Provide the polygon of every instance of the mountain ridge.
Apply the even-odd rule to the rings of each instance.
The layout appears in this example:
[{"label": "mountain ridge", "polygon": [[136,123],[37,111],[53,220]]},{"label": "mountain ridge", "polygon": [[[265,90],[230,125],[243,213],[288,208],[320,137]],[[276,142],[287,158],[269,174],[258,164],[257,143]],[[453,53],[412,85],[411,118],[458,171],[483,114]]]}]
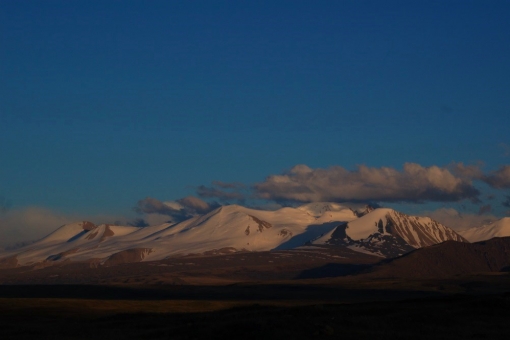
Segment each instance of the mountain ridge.
[{"label": "mountain ridge", "polygon": [[[99,265],[106,263],[118,263],[124,261],[150,261],[192,254],[212,254],[224,251],[262,251],[291,249],[302,246],[335,247],[346,247],[356,251],[383,257],[394,257],[417,248],[451,239],[462,242],[466,241],[450,229],[428,218],[409,216],[390,209],[373,209],[366,207],[361,210],[363,214],[360,218],[354,209],[336,203],[321,202],[304,205],[296,208],[284,208],[274,211],[257,210],[236,205],[221,206],[206,214],[173,224],[169,223],[141,228],[129,226],[125,227],[103,224],[97,226],[89,222],[85,221],[62,226],[46,237],[26,247],[0,254],[0,259],[12,258],[3,265],[13,265],[16,259],[16,265],[33,265],[41,262],[47,265],[62,263],[66,261],[90,262]],[[115,261],[107,262],[115,255]],[[347,240],[339,239],[340,234]]]}]

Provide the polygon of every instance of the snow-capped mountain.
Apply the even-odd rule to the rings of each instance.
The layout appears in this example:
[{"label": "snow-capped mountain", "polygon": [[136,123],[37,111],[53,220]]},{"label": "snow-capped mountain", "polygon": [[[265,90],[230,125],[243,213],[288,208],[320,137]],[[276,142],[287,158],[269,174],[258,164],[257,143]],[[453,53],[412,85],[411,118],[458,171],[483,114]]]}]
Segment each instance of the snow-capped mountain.
[{"label": "snow-capped mountain", "polygon": [[460,232],[458,233],[471,242],[477,242],[491,239],[495,237],[503,237],[510,236],[510,217],[506,217],[501,219],[482,226],[469,229]]},{"label": "snow-capped mountain", "polygon": [[296,208],[284,208],[274,211],[255,210],[235,205],[223,206],[203,215],[175,224],[165,224],[143,228],[106,225],[96,226],[88,221],[63,226],[43,239],[26,247],[0,254],[0,266],[27,265],[37,264],[48,265],[70,261],[79,261],[106,265],[128,262],[159,260],[172,256],[180,256],[194,254],[210,255],[240,251],[265,251],[277,249],[290,249],[312,243],[318,246],[347,246],[354,250],[384,256],[394,256],[421,247],[449,240],[464,241],[464,239],[451,230],[428,218],[408,216],[389,209],[376,209],[358,218],[359,212],[348,207],[333,203],[312,203]]},{"label": "snow-capped mountain", "polygon": [[369,252],[375,254],[385,257],[393,257],[401,255],[415,249],[428,246],[450,240],[461,242],[466,242],[466,240],[451,229],[427,217],[410,216],[391,209],[376,209],[351,222],[343,224],[311,243],[321,245],[345,245],[352,249]]}]

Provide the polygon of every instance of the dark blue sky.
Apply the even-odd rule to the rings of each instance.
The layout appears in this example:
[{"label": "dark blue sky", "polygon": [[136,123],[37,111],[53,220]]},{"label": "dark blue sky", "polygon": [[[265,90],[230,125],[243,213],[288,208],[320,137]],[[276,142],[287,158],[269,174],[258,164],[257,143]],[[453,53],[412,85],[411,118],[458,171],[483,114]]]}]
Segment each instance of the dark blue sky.
[{"label": "dark blue sky", "polygon": [[[488,172],[509,163],[510,124],[510,1],[86,1],[0,1],[0,195],[14,207],[39,206],[66,212],[128,214],[137,201],[148,196],[170,201],[194,193],[196,186],[217,180],[251,184],[300,164],[322,169],[336,164],[351,170],[360,164],[401,169],[405,162],[443,166],[456,162],[471,164],[482,160]],[[496,194],[510,194],[506,189]]]}]

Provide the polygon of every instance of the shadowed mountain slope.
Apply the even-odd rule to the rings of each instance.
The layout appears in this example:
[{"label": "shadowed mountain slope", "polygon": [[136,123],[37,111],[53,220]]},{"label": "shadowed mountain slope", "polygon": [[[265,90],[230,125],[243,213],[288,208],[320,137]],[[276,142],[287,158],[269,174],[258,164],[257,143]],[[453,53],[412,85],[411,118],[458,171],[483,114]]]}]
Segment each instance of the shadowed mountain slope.
[{"label": "shadowed mountain slope", "polygon": [[486,241],[471,244],[469,243],[450,241],[428,247],[422,248],[400,257],[391,260],[385,261],[374,267],[370,273],[364,274],[370,277],[405,278],[414,278],[418,279],[431,278],[446,278],[461,275],[466,275],[487,272],[503,272],[510,271],[510,237],[496,238]]}]

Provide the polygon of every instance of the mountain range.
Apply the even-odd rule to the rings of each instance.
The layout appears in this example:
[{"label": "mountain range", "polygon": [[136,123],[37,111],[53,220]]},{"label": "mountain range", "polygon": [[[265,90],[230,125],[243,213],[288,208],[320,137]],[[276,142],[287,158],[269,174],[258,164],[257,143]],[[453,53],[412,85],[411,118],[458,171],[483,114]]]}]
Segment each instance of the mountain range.
[{"label": "mountain range", "polygon": [[391,209],[374,209],[369,206],[349,206],[333,203],[309,203],[296,208],[284,208],[274,211],[257,210],[235,205],[222,206],[202,216],[197,216],[176,224],[168,223],[143,228],[103,224],[98,226],[86,221],[65,225],[39,241],[22,248],[0,253],[0,268],[23,266],[48,266],[56,264],[80,262],[90,263],[91,266],[110,265],[129,262],[154,261],[171,257],[216,255],[239,252],[254,252],[303,248],[311,249],[332,248],[347,248],[351,250],[384,258],[393,258],[417,249],[448,241],[468,242],[472,234],[466,232],[461,236],[453,230],[427,217],[410,216]]}]

